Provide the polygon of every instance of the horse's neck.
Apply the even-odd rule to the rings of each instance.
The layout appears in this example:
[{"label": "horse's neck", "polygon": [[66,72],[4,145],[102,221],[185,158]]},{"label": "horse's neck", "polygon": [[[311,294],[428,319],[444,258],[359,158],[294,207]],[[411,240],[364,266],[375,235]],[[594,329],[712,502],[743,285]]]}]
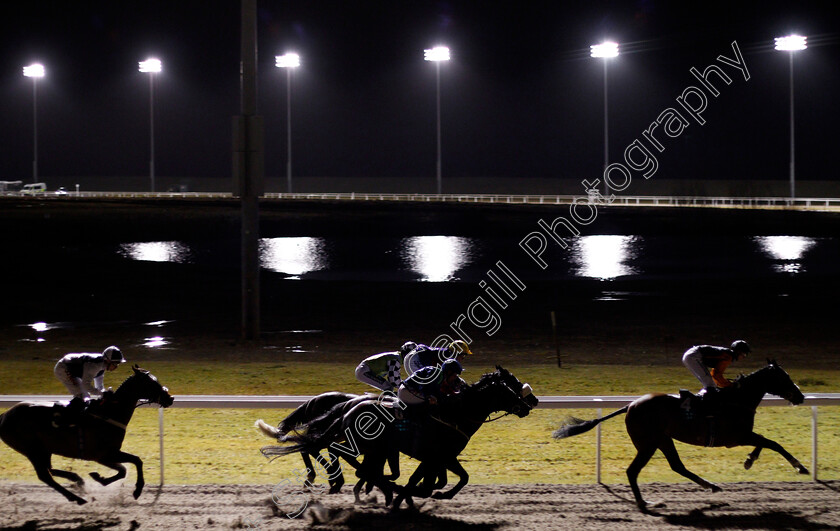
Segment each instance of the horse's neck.
[{"label": "horse's neck", "polygon": [[748,378],[744,378],[738,385],[737,389],[733,389],[737,395],[739,400],[754,409],[756,409],[766,393],[766,390],[754,379]]},{"label": "horse's neck", "polygon": [[[478,389],[472,392],[468,392],[463,396],[463,400],[457,413],[457,422],[462,432],[471,437],[482,425],[487,417],[496,410],[492,400],[488,400],[484,389]],[[488,391],[490,386],[487,386]]]},{"label": "horse's neck", "polygon": [[134,392],[126,382],[115,391],[113,396],[108,402],[103,401],[103,412],[110,418],[123,424],[128,424],[133,415],[138,400]]}]

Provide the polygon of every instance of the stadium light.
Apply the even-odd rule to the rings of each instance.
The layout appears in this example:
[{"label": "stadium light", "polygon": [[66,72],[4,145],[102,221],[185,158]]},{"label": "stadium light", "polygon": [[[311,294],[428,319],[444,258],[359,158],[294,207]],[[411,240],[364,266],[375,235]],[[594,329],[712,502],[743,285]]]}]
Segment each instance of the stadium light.
[{"label": "stadium light", "polygon": [[154,144],[154,75],[162,71],[162,64],[160,60],[154,58],[150,58],[146,60],[139,62],[139,72],[149,74],[150,90],[150,179],[150,187],[151,193],[155,191]]},{"label": "stadium light", "polygon": [[795,170],[794,115],[794,88],[793,65],[793,52],[803,50],[807,48],[806,37],[797,35],[786,36],[775,38],[775,48],[776,50],[789,52],[790,94],[790,165],[789,169],[790,181],[790,193],[791,199],[795,199]]},{"label": "stadium light", "polygon": [[606,178],[606,170],[609,165],[608,116],[608,99],[607,66],[608,62],[607,59],[619,56],[619,47],[617,43],[610,41],[606,41],[602,43],[590,46],[590,57],[603,59],[604,73],[604,170],[605,174],[602,178],[604,182],[604,196],[606,197],[608,193]]},{"label": "stadium light", "polygon": [[37,139],[37,80],[45,76],[45,69],[43,65],[36,63],[23,67],[23,76],[32,78],[33,84],[33,183],[37,182],[38,178],[38,171],[37,162],[38,158]]},{"label": "stadium light", "polygon": [[440,64],[441,62],[450,60],[450,51],[448,47],[442,46],[437,46],[433,48],[424,50],[424,60],[434,62],[436,69],[436,99],[437,131],[437,151],[436,174],[437,194],[442,194],[442,168],[441,145],[440,90]]},{"label": "stadium light", "polygon": [[285,68],[287,76],[287,192],[292,193],[292,157],[291,122],[291,74],[293,69],[300,66],[300,56],[296,53],[287,53],[280,56],[276,56],[275,66],[279,68]]}]

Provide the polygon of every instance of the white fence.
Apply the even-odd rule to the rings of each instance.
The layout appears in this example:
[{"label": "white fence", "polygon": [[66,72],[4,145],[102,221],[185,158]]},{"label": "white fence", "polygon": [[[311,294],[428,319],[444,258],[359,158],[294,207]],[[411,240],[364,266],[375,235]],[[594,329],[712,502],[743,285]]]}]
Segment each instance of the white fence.
[{"label": "white fence", "polygon": [[[518,194],[425,194],[365,193],[345,192],[341,193],[267,193],[261,196],[261,200],[320,200],[442,202],[467,203],[568,205],[585,197],[580,195]],[[610,204],[616,206],[650,206],[661,207],[706,206],[732,208],[830,210],[840,210],[840,198],[740,197],[686,196],[644,196],[616,195]],[[58,200],[71,200],[75,198],[134,199],[216,199],[239,200],[228,192],[107,192],[89,191],[75,192],[71,191],[61,195],[50,192],[39,195],[38,199],[51,198]],[[20,192],[6,192],[5,195],[19,196]]]},{"label": "white fence", "polygon": [[[313,397],[311,396],[273,395],[176,395],[172,407],[181,408],[202,408],[213,409],[236,408],[265,409],[293,409]],[[604,408],[615,409],[620,408],[638,398],[634,396],[541,396],[538,408],[545,409],[595,409],[598,417],[602,416]],[[818,415],[817,406],[840,406],[840,393],[810,393],[805,395],[804,406],[811,406],[811,441],[812,449],[811,470],[812,478],[815,482],[818,477],[818,444],[817,437]],[[21,401],[40,402],[51,402],[68,399],[67,395],[0,395],[0,409],[9,408]],[[164,485],[164,432],[163,425],[164,408],[158,408],[159,416],[160,462],[160,484]],[[601,426],[597,425],[596,429],[596,482],[601,483]],[[759,406],[786,406],[788,402],[778,397],[765,397]]]}]

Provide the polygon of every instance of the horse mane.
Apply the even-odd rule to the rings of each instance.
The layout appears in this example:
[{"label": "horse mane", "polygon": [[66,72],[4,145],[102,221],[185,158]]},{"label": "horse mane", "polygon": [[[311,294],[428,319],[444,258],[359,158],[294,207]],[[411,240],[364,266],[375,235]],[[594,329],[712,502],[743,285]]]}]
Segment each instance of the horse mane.
[{"label": "horse mane", "polygon": [[[782,369],[775,359],[767,358],[767,365],[756,370],[746,375],[741,372],[733,381],[732,388],[741,388],[745,382],[749,381],[752,377],[765,372],[773,368]],[[726,388],[722,389],[725,390]]]}]

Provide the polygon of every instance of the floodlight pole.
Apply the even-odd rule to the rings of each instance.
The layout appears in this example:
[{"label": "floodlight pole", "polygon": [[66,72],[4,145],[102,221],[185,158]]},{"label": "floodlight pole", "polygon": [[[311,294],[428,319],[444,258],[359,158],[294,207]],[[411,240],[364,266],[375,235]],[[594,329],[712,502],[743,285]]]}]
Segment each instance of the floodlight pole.
[{"label": "floodlight pole", "polygon": [[604,73],[603,77],[604,83],[604,171],[602,176],[604,183],[604,195],[608,196],[607,171],[609,164],[608,117],[608,71],[607,62],[609,58],[615,57],[619,54],[617,42],[605,41],[603,43],[591,46],[591,57],[603,59],[604,65]]},{"label": "floodlight pole", "polygon": [[298,54],[294,53],[287,53],[281,56],[276,56],[275,66],[279,68],[285,68],[287,76],[287,163],[287,192],[292,193],[292,151],[291,128],[291,71],[300,65],[300,58]]},{"label": "floodlight pole", "polygon": [[33,183],[38,182],[38,167],[37,163],[38,159],[37,134],[37,79],[45,75],[44,67],[40,64],[35,63],[31,65],[23,67],[23,76],[32,78],[33,84],[33,162],[32,166],[33,172]]},{"label": "floodlight pole", "polygon": [[154,73],[150,72],[149,75],[150,99],[150,176],[150,191],[155,192],[155,171],[154,162],[155,158],[154,123]]},{"label": "floodlight pole", "polygon": [[38,158],[37,125],[37,76],[32,76],[33,86],[33,183],[37,182],[38,178],[38,166],[37,162]]},{"label": "floodlight pole", "polygon": [[439,196],[442,192],[442,177],[441,132],[440,75],[440,61],[450,61],[450,53],[449,48],[442,46],[437,46],[433,48],[424,50],[424,60],[434,62],[436,67],[436,112],[437,146],[436,177],[437,193]]},{"label": "floodlight pole", "polygon": [[775,39],[775,49],[781,51],[786,51],[789,55],[790,102],[790,166],[789,170],[790,176],[790,196],[792,201],[795,197],[795,160],[794,96],[793,54],[796,51],[807,49],[807,37],[796,35],[789,35],[784,37],[779,37]]},{"label": "floodlight pole", "polygon": [[442,149],[441,134],[441,115],[440,92],[440,61],[435,61],[436,71],[436,112],[437,134],[437,146],[436,175],[437,194],[442,194],[442,157],[441,153]]}]

